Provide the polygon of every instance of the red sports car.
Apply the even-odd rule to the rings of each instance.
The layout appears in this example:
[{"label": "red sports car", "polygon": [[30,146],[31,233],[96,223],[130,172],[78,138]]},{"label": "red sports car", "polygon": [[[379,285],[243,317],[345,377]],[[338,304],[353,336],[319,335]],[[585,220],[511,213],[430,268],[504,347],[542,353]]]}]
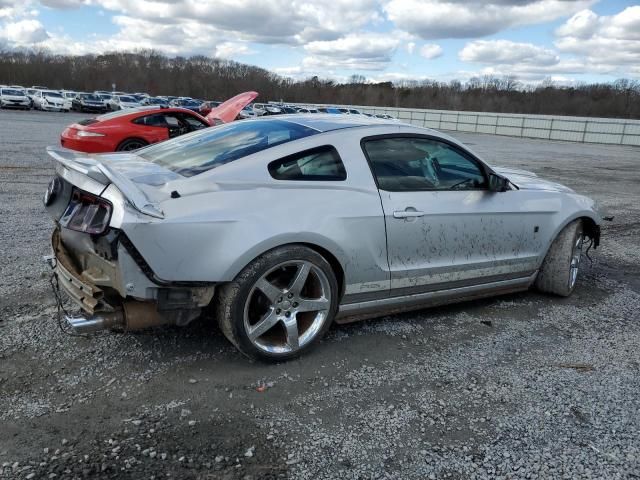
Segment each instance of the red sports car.
[{"label": "red sports car", "polygon": [[233,121],[241,110],[257,96],[257,92],[245,92],[234,97],[215,108],[205,117],[185,108],[147,107],[121,110],[78,122],[67,127],[61,135],[61,145],[66,148],[89,153],[98,153],[134,150],[158,142],[217,124]]},{"label": "red sports car", "polygon": [[134,150],[150,144],[162,141],[196,130],[209,127],[210,124],[207,119],[192,111],[182,108],[146,108],[141,108],[121,110],[82,121],[71,125],[64,130],[61,136],[61,145],[66,148],[89,153],[96,153]]}]

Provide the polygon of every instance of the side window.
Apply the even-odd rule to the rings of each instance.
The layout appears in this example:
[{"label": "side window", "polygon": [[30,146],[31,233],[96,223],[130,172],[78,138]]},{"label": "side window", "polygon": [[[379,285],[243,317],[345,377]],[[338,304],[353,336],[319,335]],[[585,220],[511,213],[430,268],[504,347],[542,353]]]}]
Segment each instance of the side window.
[{"label": "side window", "polygon": [[139,125],[143,125],[157,127],[167,127],[167,123],[165,120],[164,115],[160,114],[156,114],[152,115],[148,115],[137,118],[132,122]]},{"label": "side window", "polygon": [[336,149],[331,146],[323,146],[294,154],[272,162],[267,166],[272,177],[277,180],[325,181],[341,181],[346,179],[346,172],[342,161]]},{"label": "side window", "polygon": [[209,125],[204,123],[196,117],[188,114],[183,114],[183,118],[189,125],[191,131],[197,130],[208,127]]},{"label": "side window", "polygon": [[443,142],[426,138],[412,137],[391,137],[364,141],[364,149],[368,157],[374,174],[381,189],[391,191],[448,190],[471,190],[484,189],[487,185],[485,175],[479,164],[464,152]]}]

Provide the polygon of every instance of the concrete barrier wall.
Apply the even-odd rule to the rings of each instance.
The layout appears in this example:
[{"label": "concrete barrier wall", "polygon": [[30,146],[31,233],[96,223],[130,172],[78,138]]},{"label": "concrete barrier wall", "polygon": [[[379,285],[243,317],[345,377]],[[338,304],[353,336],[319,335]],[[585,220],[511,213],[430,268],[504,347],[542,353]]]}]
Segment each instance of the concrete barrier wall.
[{"label": "concrete barrier wall", "polygon": [[513,114],[399,108],[389,107],[349,106],[366,113],[375,114],[387,114],[406,122],[418,126],[443,130],[458,131],[543,139],[605,144],[629,145],[640,146],[640,120],[610,119],[604,118]]}]

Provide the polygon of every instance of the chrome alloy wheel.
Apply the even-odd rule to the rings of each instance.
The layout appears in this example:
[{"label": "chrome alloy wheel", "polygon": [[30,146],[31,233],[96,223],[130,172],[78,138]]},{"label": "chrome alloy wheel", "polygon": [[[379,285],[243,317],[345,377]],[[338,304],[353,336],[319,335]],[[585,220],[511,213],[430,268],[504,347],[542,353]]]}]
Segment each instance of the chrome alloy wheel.
[{"label": "chrome alloy wheel", "polygon": [[331,305],[331,292],[330,283],[324,272],[311,262],[302,260],[282,262],[262,275],[250,290],[244,306],[244,327],[248,338],[256,348],[268,353],[281,354],[295,352],[311,342],[321,330],[327,319]]},{"label": "chrome alloy wheel", "polygon": [[572,251],[570,265],[569,288],[572,289],[575,285],[578,276],[579,266],[581,260],[583,241],[583,236],[579,234],[575,241]]}]

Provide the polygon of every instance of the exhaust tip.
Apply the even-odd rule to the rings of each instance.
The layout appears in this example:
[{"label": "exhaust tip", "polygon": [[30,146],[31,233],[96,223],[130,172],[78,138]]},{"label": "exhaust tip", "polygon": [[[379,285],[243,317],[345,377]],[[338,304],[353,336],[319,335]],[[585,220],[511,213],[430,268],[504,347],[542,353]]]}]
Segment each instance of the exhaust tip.
[{"label": "exhaust tip", "polygon": [[88,318],[80,316],[76,317],[67,315],[64,318],[67,324],[76,334],[88,334],[96,332],[122,324],[122,316],[118,312],[102,315],[96,315]]}]

